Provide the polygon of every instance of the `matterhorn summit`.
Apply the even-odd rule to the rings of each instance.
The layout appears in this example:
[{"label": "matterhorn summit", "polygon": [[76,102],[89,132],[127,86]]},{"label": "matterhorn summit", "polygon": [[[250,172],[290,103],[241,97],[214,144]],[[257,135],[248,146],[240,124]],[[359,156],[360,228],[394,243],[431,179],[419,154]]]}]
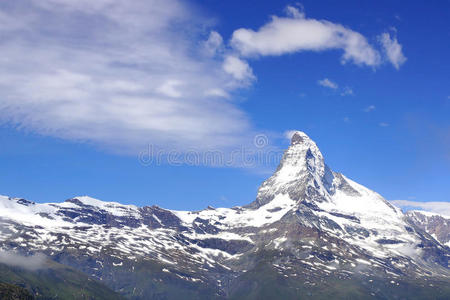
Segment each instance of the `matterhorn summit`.
[{"label": "matterhorn summit", "polygon": [[301,200],[307,197],[322,198],[321,200],[326,200],[329,194],[333,192],[332,187],[334,177],[331,171],[325,164],[323,156],[316,144],[311,138],[301,131],[295,131],[292,136],[290,146],[285,152],[279,165],[275,173],[267,180],[263,183],[258,192],[257,199],[253,205],[259,206],[267,203],[277,194],[289,194],[290,198],[294,200]]}]

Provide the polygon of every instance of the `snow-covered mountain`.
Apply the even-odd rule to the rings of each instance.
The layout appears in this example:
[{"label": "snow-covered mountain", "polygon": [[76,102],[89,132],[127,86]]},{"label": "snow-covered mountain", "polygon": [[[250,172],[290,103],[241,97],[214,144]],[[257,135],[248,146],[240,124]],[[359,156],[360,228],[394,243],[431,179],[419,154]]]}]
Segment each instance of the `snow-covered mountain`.
[{"label": "snow-covered mountain", "polygon": [[417,226],[431,235],[438,241],[442,244],[450,248],[450,216],[448,216],[441,214],[431,212],[412,210],[405,213],[409,221],[414,223]]},{"label": "snow-covered mountain", "polygon": [[341,293],[345,296],[382,298],[390,294],[405,298],[405,287],[416,296],[432,291],[438,296],[450,296],[450,290],[445,287],[450,283],[448,223],[446,219],[447,237],[440,233],[443,225],[435,225],[436,221],[418,213],[404,214],[378,194],[333,171],[327,166],[317,145],[304,132],[296,132],[275,173],[261,185],[255,201],[244,207],[222,208],[210,208],[196,212],[166,210],[156,206],[142,207],[98,200],[87,197],[77,197],[61,203],[38,204],[22,199],[0,197],[0,246],[5,250],[27,253],[42,252],[57,262],[72,266],[104,282],[113,289],[130,298],[175,298],[180,295],[186,298],[257,298],[267,293],[266,288],[271,286],[282,295],[295,298],[301,296],[327,296]]}]

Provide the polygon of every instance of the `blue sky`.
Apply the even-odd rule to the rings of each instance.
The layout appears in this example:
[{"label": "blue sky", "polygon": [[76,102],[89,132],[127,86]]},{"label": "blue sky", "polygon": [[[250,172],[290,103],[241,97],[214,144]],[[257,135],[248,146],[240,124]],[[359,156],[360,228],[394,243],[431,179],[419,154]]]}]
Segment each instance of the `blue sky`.
[{"label": "blue sky", "polygon": [[[79,195],[89,195],[103,200],[190,210],[213,206],[243,205],[254,200],[258,186],[276,168],[276,162],[257,161],[248,166],[238,159],[230,166],[193,165],[186,161],[186,153],[196,153],[200,158],[210,151],[218,151],[226,160],[239,150],[281,153],[288,145],[285,132],[295,129],[304,131],[316,141],[331,168],[380,193],[388,200],[429,201],[450,201],[450,58],[450,2],[411,2],[406,6],[400,2],[320,1],[205,1],[153,0],[145,1],[99,0],[94,4],[86,0],[20,0],[0,3],[0,134],[2,170],[0,174],[0,194],[26,198],[37,202],[60,201]],[[140,159],[150,146],[154,153],[177,154],[182,164],[154,163],[146,164]],[[254,137],[267,137],[265,149],[254,146]]]}]

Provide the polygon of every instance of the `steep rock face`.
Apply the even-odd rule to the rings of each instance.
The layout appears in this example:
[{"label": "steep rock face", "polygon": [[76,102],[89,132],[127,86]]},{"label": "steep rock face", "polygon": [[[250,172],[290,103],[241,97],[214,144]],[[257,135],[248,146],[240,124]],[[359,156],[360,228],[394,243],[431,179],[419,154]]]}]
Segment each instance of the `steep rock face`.
[{"label": "steep rock face", "polygon": [[290,147],[286,151],[275,173],[267,180],[259,188],[256,200],[249,207],[253,208],[262,206],[270,202],[277,194],[288,194],[291,199],[296,201],[309,200],[320,201],[325,201],[329,200],[329,195],[335,192],[333,185],[334,176],[331,170],[325,165],[323,156],[316,144],[307,135],[302,132],[296,132],[293,135]]},{"label": "steep rock face", "polygon": [[450,248],[450,217],[440,214],[421,211],[408,211],[406,214],[408,220],[426,232],[431,235],[438,241],[442,244]]},{"label": "steep rock face", "polygon": [[431,227],[412,221],[378,194],[333,171],[325,164],[323,156],[315,142],[302,132],[296,132],[275,173],[261,185],[255,201],[245,207],[223,208],[209,208],[197,212],[165,210],[156,206],[143,208],[98,200],[87,197],[77,197],[61,203],[38,204],[21,199],[0,197],[0,247],[25,252],[43,252],[56,261],[72,266],[104,282],[126,296],[139,298],[168,297],[167,287],[171,287],[195,298],[199,297],[199,291],[210,297],[231,297],[247,290],[239,282],[253,280],[255,290],[261,282],[256,278],[264,269],[272,280],[287,279],[285,288],[298,297],[297,290],[317,292],[314,287],[322,285],[324,281],[347,280],[348,284],[366,284],[364,293],[382,297],[380,286],[415,284],[436,278],[447,283],[450,277],[449,260],[450,251],[433,232],[427,233]]}]

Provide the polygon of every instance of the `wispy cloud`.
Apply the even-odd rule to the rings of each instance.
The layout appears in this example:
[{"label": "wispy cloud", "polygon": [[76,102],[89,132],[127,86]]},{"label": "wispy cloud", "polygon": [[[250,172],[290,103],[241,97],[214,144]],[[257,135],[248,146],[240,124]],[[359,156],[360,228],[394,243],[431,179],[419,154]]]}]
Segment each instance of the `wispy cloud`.
[{"label": "wispy cloud", "polygon": [[317,82],[318,85],[332,89],[337,89],[339,87],[337,83],[334,82],[327,78],[323,78],[325,79],[319,80]]},{"label": "wispy cloud", "polygon": [[249,84],[251,81],[255,79],[255,77],[253,74],[252,70],[246,61],[243,60],[235,56],[230,55],[226,57],[223,64],[223,68],[225,72],[231,75],[236,79],[244,83],[245,83]]},{"label": "wispy cloud", "polygon": [[397,70],[399,69],[402,64],[406,62],[407,58],[405,56],[402,51],[402,45],[398,43],[397,39],[395,36],[391,37],[392,36],[388,33],[384,33],[379,36],[379,40],[382,45],[387,58]]},{"label": "wispy cloud", "polygon": [[222,36],[219,33],[215,31],[211,31],[209,36],[207,40],[203,42],[203,45],[204,49],[208,55],[213,56],[220,53],[224,52],[224,45]]},{"label": "wispy cloud", "polygon": [[386,127],[390,126],[390,124],[385,122],[380,122],[379,125],[381,127]]},{"label": "wispy cloud", "polygon": [[338,83],[335,82],[327,78],[323,78],[325,79],[319,80],[318,79],[317,84],[323,87],[333,90],[337,92],[342,96],[350,96],[354,95],[354,93],[353,89],[347,86],[346,86],[340,89]]},{"label": "wispy cloud", "polygon": [[370,112],[375,110],[376,108],[376,106],[374,105],[370,105],[363,110],[366,112]]},{"label": "wispy cloud", "polygon": [[352,88],[348,87],[344,87],[342,91],[341,92],[341,96],[350,96],[354,95],[354,92]]},{"label": "wispy cloud", "polygon": [[285,9],[286,15],[291,17],[294,18],[300,19],[301,18],[305,18],[304,7],[301,3],[297,3],[296,5],[287,5]]},{"label": "wispy cloud", "polygon": [[391,200],[390,202],[394,204],[395,205],[407,210],[412,210],[410,209],[422,210],[426,211],[445,215],[450,216],[450,202],[425,202],[405,200]]},{"label": "wispy cloud", "polygon": [[249,131],[250,125],[245,114],[229,98],[230,93],[241,87],[247,86],[253,75],[249,65],[238,58],[224,56],[222,37],[215,31],[205,34],[205,28],[209,28],[210,21],[179,0],[141,0],[129,1],[123,0],[73,1],[51,0],[19,0],[0,3],[0,33],[2,37],[0,67],[2,71],[0,75],[0,121],[9,122],[45,135],[80,141],[87,141],[118,151],[137,151],[149,144],[177,150],[195,147],[197,149],[223,148],[239,144]]}]

